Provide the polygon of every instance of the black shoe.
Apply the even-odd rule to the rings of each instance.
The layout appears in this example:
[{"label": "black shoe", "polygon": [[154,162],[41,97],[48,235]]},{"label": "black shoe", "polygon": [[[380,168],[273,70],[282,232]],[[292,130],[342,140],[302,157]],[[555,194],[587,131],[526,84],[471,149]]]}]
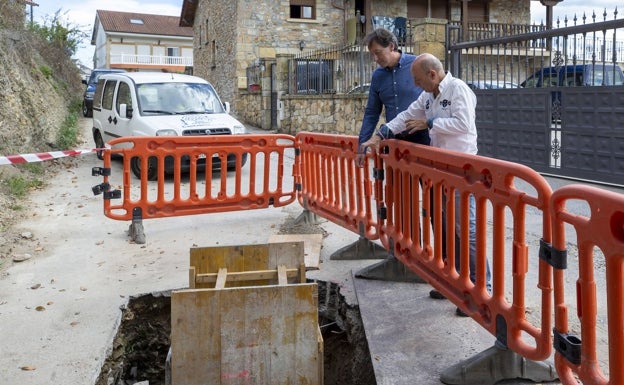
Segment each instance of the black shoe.
[{"label": "black shoe", "polygon": [[469,317],[468,314],[467,314],[462,310],[458,307],[457,306],[455,313],[457,316],[462,317]]},{"label": "black shoe", "polygon": [[430,298],[435,299],[442,300],[447,298],[442,294],[442,293],[437,290],[434,289],[429,292],[429,294]]}]

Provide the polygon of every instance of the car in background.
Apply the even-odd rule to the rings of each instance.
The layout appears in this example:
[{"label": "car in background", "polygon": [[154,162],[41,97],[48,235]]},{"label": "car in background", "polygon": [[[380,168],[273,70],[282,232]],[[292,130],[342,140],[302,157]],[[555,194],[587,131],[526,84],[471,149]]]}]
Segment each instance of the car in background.
[{"label": "car in background", "polygon": [[[149,72],[128,72],[103,74],[97,82],[93,105],[93,138],[97,148],[105,148],[105,144],[114,138],[137,136],[194,136],[246,134],[246,126],[229,114],[230,104],[222,102],[212,85],[204,79],[194,76],[171,73]],[[157,160],[154,156],[148,160],[147,180],[157,179]],[[130,169],[137,177],[141,177],[141,162],[137,157],[130,159]],[[174,157],[165,157],[165,173],[169,174],[174,172]],[[237,165],[237,156],[233,153],[227,155],[227,169],[235,169]],[[181,161],[181,172],[190,171],[190,157],[184,156]],[[214,154],[212,164],[212,168],[221,168],[219,155]],[[205,170],[206,161],[205,156],[197,161],[198,170]],[[245,165],[248,153],[243,153],[240,164]],[[102,153],[98,152],[98,157],[102,158]]]},{"label": "car in background", "polygon": [[518,84],[512,82],[502,81],[495,81],[488,82],[482,81],[471,82],[467,82],[467,84],[470,88],[474,90],[479,89],[500,89],[519,88]]},{"label": "car in background", "polygon": [[94,94],[98,80],[101,75],[109,73],[115,73],[126,72],[125,70],[117,69],[93,69],[88,79],[83,79],[82,83],[87,85],[83,95],[82,112],[84,117],[92,117],[92,113],[93,99]]},{"label": "car in background", "polygon": [[605,64],[581,64],[579,65],[568,65],[557,67],[549,67],[543,68],[537,71],[521,83],[521,87],[528,88],[562,86],[566,87],[571,86],[600,86],[605,85],[609,86],[616,85],[624,85],[624,75],[621,68],[617,65]]},{"label": "car in background", "polygon": [[364,83],[366,84],[356,86],[347,92],[347,94],[367,94],[369,93],[370,85],[369,83]]}]

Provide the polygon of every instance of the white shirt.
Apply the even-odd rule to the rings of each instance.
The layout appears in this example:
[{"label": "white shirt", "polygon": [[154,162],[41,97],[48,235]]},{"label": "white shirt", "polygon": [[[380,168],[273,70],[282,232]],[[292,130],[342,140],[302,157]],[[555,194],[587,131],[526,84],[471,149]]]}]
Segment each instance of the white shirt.
[{"label": "white shirt", "polygon": [[395,134],[406,129],[405,121],[409,119],[432,119],[432,128],[430,129],[431,145],[437,147],[472,154],[477,154],[477,133],[475,121],[476,115],[475,111],[477,102],[474,92],[460,79],[454,78],[449,72],[439,84],[439,94],[435,98],[431,92],[424,92],[404,111],[399,114],[386,125]]}]

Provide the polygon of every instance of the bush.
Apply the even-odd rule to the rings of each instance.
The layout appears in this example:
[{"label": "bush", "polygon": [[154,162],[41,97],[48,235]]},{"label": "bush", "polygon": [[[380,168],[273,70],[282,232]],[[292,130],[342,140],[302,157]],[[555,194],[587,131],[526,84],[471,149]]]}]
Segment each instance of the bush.
[{"label": "bush", "polygon": [[13,197],[18,198],[23,198],[26,194],[31,188],[39,187],[43,185],[42,181],[38,179],[27,179],[21,176],[15,176],[10,178],[5,181],[8,191]]},{"label": "bush", "polygon": [[77,123],[78,123],[79,114],[81,107],[80,101],[74,101],[71,105],[68,113],[58,133],[56,141],[56,146],[62,150],[67,150],[75,146],[78,141],[79,132]]}]

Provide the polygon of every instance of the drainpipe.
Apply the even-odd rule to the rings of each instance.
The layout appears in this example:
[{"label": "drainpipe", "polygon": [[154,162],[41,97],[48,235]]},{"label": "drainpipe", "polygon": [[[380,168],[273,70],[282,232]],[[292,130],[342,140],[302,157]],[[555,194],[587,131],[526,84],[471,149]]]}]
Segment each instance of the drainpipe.
[{"label": "drainpipe", "polygon": [[462,23],[462,41],[468,41],[469,33],[469,21],[468,0],[462,0],[461,25]]}]

